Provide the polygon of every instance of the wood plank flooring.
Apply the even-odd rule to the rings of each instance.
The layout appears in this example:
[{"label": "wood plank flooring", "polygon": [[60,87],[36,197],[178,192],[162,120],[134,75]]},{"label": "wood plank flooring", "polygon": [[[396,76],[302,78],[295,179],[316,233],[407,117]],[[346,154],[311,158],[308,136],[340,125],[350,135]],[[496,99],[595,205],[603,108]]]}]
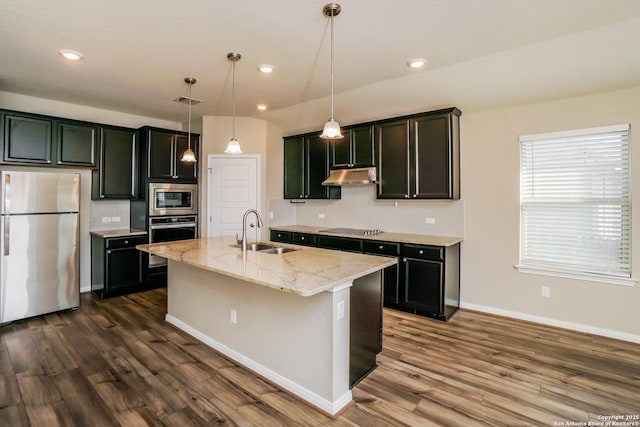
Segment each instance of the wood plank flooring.
[{"label": "wood plank flooring", "polygon": [[[601,416],[640,416],[640,345],[462,310],[446,323],[389,310],[384,311],[384,349],[378,357],[379,367],[352,390],[355,404],[335,421],[266,382],[187,335],[165,323],[166,289],[161,289],[101,301],[83,293],[79,311],[52,314],[16,322],[0,328],[0,426],[318,426],[534,426],[581,425],[602,420]],[[621,420],[638,427],[640,419]]]}]

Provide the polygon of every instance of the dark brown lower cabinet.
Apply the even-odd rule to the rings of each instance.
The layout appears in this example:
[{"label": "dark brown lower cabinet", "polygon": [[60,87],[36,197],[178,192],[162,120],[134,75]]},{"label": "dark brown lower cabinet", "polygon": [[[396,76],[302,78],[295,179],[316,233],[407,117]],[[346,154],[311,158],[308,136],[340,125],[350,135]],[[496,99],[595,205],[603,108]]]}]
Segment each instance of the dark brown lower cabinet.
[{"label": "dark brown lower cabinet", "polygon": [[382,275],[384,307],[392,308],[441,320],[446,321],[458,310],[460,301],[460,243],[449,246],[434,246],[336,236],[329,236],[321,234],[303,233],[279,230],[270,230],[270,240],[277,242],[301,244],[329,249],[380,255],[398,257],[398,264],[384,269]]},{"label": "dark brown lower cabinet", "polygon": [[[400,279],[399,274],[400,271],[397,264],[383,270],[382,280],[383,282],[383,298],[384,306],[394,308],[398,306],[399,284]],[[364,253],[368,254],[398,257],[400,253],[400,243],[375,241],[364,241],[363,245]]]},{"label": "dark brown lower cabinet", "polygon": [[116,237],[103,237],[91,234],[91,292],[98,297],[103,298],[140,291],[144,289],[142,278],[142,253],[135,248],[136,245],[148,243],[148,236]]},{"label": "dark brown lower cabinet", "polygon": [[440,247],[403,244],[401,252],[402,285],[399,294],[396,308],[445,321],[459,308],[459,244],[447,247]]}]

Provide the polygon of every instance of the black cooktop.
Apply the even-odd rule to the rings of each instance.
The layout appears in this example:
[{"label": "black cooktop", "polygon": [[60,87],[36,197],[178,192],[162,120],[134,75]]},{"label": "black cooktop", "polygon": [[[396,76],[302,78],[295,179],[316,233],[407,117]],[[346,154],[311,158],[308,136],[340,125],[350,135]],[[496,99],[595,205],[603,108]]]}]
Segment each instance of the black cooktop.
[{"label": "black cooktop", "polygon": [[349,235],[360,236],[375,235],[383,233],[383,231],[375,229],[365,229],[343,228],[331,228],[329,229],[319,230],[320,232],[338,234],[345,234]]}]

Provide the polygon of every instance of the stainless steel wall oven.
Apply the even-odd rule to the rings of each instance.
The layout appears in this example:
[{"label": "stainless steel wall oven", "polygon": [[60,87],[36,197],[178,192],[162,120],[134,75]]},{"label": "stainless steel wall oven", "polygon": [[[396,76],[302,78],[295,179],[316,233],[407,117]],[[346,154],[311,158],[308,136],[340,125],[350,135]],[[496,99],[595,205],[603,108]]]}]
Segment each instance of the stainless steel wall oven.
[{"label": "stainless steel wall oven", "polygon": [[[197,223],[197,215],[182,215],[180,216],[171,216],[149,217],[149,243],[157,243],[181,240],[194,239],[197,237],[198,228]],[[167,265],[166,259],[155,255],[149,255],[149,267],[155,267]]]}]

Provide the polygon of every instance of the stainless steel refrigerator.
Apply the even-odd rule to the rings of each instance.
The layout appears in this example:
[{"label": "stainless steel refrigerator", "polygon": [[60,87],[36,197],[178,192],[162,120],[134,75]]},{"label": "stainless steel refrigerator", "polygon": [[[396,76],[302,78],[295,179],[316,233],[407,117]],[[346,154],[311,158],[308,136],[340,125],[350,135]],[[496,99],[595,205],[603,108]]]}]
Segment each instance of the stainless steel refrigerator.
[{"label": "stainless steel refrigerator", "polygon": [[78,173],[55,173],[11,171],[1,171],[0,222],[0,324],[20,319],[79,306],[79,194],[80,178]]}]

